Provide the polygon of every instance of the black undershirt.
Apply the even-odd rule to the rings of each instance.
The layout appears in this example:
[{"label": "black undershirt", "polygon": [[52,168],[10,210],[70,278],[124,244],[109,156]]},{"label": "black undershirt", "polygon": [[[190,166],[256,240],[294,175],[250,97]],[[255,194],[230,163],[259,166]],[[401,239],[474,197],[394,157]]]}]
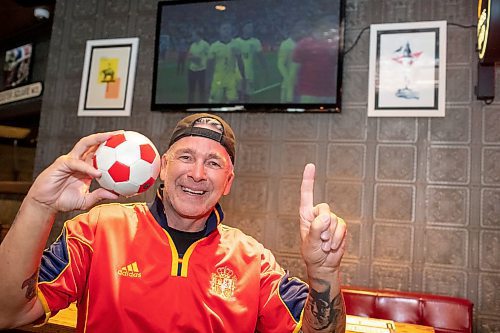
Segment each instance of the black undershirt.
[{"label": "black undershirt", "polygon": [[173,228],[167,225],[166,229],[170,235],[174,243],[178,253],[180,259],[181,259],[189,247],[191,245],[198,240],[204,237],[206,231],[206,227],[200,231],[194,232],[181,231]]}]

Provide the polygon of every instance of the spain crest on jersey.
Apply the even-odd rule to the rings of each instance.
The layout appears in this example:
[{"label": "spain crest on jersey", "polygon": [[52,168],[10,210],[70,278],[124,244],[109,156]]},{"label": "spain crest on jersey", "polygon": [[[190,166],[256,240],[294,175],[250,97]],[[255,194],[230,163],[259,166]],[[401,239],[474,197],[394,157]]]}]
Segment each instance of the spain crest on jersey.
[{"label": "spain crest on jersey", "polygon": [[224,266],[217,269],[216,273],[212,273],[211,278],[211,292],[225,299],[229,299],[233,296],[236,285],[237,280],[234,272],[230,269]]}]

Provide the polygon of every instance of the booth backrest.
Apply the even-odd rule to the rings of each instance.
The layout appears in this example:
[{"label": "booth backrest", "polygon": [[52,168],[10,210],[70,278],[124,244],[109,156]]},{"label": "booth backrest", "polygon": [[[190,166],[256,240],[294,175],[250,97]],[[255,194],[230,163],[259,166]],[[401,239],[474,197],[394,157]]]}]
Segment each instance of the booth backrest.
[{"label": "booth backrest", "polygon": [[472,333],[472,327],[473,305],[469,300],[461,298],[420,293],[369,289],[354,287],[343,287],[342,290],[346,305],[346,314],[368,317],[384,319],[413,324],[416,324],[434,327],[436,333]]}]

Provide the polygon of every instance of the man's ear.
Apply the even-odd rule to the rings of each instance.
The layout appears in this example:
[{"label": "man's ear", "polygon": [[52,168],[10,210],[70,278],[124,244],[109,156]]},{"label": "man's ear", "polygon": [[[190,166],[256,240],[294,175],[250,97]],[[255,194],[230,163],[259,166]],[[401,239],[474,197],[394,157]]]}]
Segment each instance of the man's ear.
[{"label": "man's ear", "polygon": [[223,195],[228,195],[230,193],[230,189],[231,189],[234,178],[234,171],[233,171],[229,174],[228,179],[226,185],[224,189]]},{"label": "man's ear", "polygon": [[162,181],[163,181],[166,179],[167,167],[167,163],[168,163],[167,159],[167,155],[166,153],[161,156],[161,164],[159,176]]}]

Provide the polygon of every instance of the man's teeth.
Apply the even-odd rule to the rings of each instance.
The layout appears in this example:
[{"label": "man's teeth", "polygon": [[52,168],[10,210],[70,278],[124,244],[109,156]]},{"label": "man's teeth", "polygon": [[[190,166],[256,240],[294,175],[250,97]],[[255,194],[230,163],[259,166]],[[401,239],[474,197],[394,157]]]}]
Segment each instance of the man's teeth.
[{"label": "man's teeth", "polygon": [[183,191],[188,193],[193,194],[201,195],[205,193],[205,191],[199,190],[195,190],[184,187],[182,187]]}]

